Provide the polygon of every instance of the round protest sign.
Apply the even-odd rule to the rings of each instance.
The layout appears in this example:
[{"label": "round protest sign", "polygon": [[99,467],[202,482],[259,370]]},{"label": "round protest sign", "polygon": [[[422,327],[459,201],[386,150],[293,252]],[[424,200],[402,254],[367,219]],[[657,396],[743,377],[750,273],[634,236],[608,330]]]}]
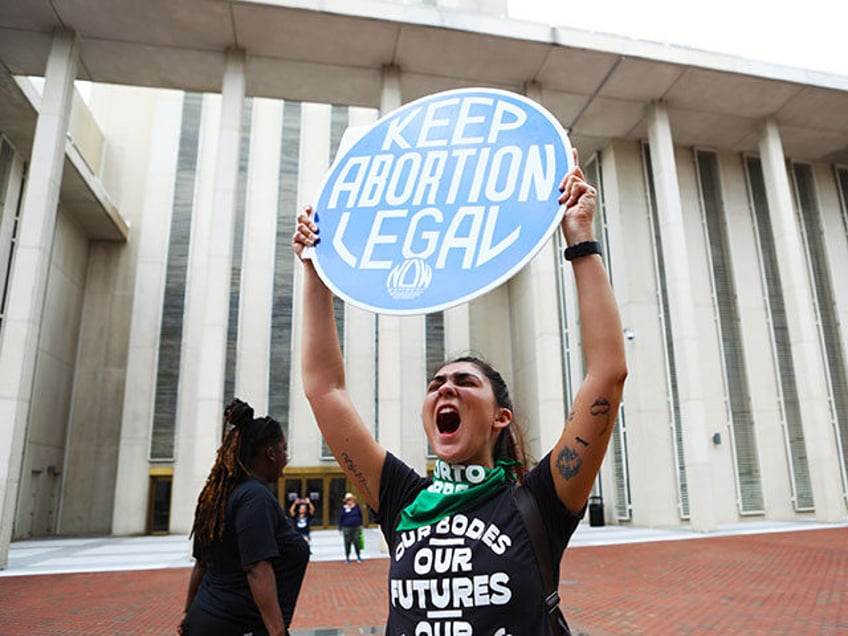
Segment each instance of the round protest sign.
[{"label": "round protest sign", "polygon": [[355,305],[377,313],[400,315],[432,313],[470,300],[507,281],[538,252],[557,227],[563,212],[558,203],[558,186],[571,165],[571,147],[563,128],[548,111],[524,96],[500,90],[478,88],[449,91],[427,96],[393,111],[360,133],[356,140],[345,139],[336,160],[323,181],[315,207],[321,239],[311,256],[322,279],[336,295]]}]

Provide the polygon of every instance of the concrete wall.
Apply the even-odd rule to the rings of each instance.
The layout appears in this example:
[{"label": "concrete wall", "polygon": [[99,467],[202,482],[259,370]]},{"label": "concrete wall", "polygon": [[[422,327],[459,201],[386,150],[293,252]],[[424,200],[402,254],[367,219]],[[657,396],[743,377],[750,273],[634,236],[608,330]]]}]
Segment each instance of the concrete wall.
[{"label": "concrete wall", "polygon": [[99,175],[103,166],[102,161],[105,142],[103,133],[87,105],[78,92],[74,91],[68,129],[68,137],[79,152],[92,174]]},{"label": "concrete wall", "polygon": [[[153,102],[151,146],[147,165],[143,167],[144,187],[140,219],[133,229],[133,239],[138,241],[138,258],[131,305],[132,314],[127,356],[126,383],[122,391],[123,409],[120,419],[120,437],[117,460],[117,472],[113,489],[114,500],[112,530],[114,534],[144,533],[146,526],[148,490],[150,464],[148,460],[156,390],[161,322],[167,263],[183,100],[183,93],[175,91],[159,91]],[[125,97],[132,100],[132,93],[128,92]]]},{"label": "concrete wall", "polygon": [[[120,441],[127,359],[135,283],[146,181],[143,177],[148,168],[154,110],[158,91],[127,87],[94,87],[91,96],[91,107],[108,141],[108,161],[103,165],[102,177],[104,185],[131,226],[130,239],[126,245],[94,240],[91,245],[79,340],[79,350],[69,431],[61,529],[65,534],[111,533]],[[135,503],[146,504],[146,491]],[[152,297],[141,302],[156,302]],[[146,486],[146,474],[141,485]]]},{"label": "concrete wall", "polygon": [[[666,390],[668,381],[664,351],[664,335],[661,327],[657,277],[654,271],[654,248],[640,143],[617,141],[602,153],[606,208],[610,229],[610,254],[613,285],[620,307],[623,327],[635,334],[634,339],[625,341],[629,373],[623,398],[623,407],[626,418],[633,523],[640,526],[657,527],[674,525],[679,522],[677,479],[674,468],[674,436],[671,413]],[[612,471],[603,471],[605,499],[614,504],[615,489]]]},{"label": "concrete wall", "polygon": [[56,534],[61,502],[61,484],[66,472],[65,453],[78,353],[77,346],[84,300],[89,254],[88,240],[67,215],[60,211],[56,223],[33,387],[33,397],[21,471],[21,483],[13,533],[13,539]]}]

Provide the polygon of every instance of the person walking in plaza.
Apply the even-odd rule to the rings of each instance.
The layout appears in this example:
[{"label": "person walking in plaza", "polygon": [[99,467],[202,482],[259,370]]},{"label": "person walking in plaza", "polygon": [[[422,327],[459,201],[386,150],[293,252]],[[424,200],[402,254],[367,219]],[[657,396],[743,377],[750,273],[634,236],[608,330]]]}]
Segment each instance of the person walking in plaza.
[{"label": "person walking in plaza", "polygon": [[249,404],[237,399],[227,406],[224,413],[224,436],[214,464],[198,499],[192,531],[195,563],[190,578],[185,608],[186,614],[179,630],[183,636],[273,636],[287,635],[309,558],[309,546],[297,532],[267,485],[278,480],[288,460],[286,440],[279,422],[270,417],[254,418],[254,411]]},{"label": "person walking in plaza", "polygon": [[361,509],[357,502],[354,494],[349,492],[345,494],[342,507],[339,514],[339,530],[343,537],[346,563],[350,564],[350,557],[351,547],[354,548],[357,562],[362,562],[361,553],[361,548],[363,517]]},{"label": "person walking in plaza", "polygon": [[309,497],[295,499],[289,509],[289,513],[294,522],[295,528],[300,535],[309,543],[311,540],[311,520],[315,513],[315,508]]},{"label": "person walking in plaza", "polygon": [[[597,192],[585,180],[575,153],[574,166],[560,183],[559,203],[567,206],[560,227],[567,246],[565,257],[571,264],[577,288],[581,334],[586,370],[554,447],[530,469],[508,388],[500,373],[479,357],[465,356],[446,363],[430,377],[421,410],[422,425],[437,458],[432,479],[420,475],[377,443],[356,409],[345,385],[344,363],[335,326],[332,295],[302,251],[320,238],[309,207],[298,218],[292,246],[303,262],[304,282],[302,377],[305,393],[325,440],[367,504],[375,510],[390,551],[389,611],[385,634],[565,634],[568,627],[553,619],[559,603],[545,604],[550,596],[539,573],[552,567],[558,583],[562,553],[584,513],[586,503],[603,460],[619,407],[627,371],[620,317],[593,228]],[[533,495],[549,550],[549,563],[542,565],[518,504],[518,490]],[[381,422],[381,428],[399,423]]]}]

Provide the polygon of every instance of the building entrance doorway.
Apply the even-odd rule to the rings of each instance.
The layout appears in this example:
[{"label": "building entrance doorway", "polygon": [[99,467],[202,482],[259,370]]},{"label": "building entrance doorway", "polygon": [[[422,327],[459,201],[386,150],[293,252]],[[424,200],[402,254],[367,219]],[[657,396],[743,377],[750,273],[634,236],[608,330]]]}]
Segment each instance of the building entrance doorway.
[{"label": "building entrance doorway", "polygon": [[146,530],[146,534],[167,534],[169,530],[171,495],[173,472],[173,468],[151,468],[150,473]]},{"label": "building entrance doorway", "polygon": [[331,471],[321,468],[300,468],[287,470],[279,482],[278,488],[280,504],[288,514],[292,504],[296,499],[308,497],[312,501],[315,511],[311,525],[313,529],[331,528],[337,526],[344,495],[348,492],[353,492],[357,495],[365,524],[369,523],[368,509],[342,471]]}]

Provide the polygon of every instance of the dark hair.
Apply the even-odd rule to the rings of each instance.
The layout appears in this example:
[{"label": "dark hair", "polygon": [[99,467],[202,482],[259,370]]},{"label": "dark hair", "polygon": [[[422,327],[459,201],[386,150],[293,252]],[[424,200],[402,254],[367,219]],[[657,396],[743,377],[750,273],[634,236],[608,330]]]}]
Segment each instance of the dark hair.
[{"label": "dark hair", "polygon": [[223,536],[226,506],[230,494],[235,486],[249,477],[253,462],[258,453],[284,439],[281,424],[269,416],[254,419],[254,410],[248,403],[235,398],[224,410],[224,420],[223,441],[218,450],[216,460],[198,499],[191,533],[206,545]]},{"label": "dark hair", "polygon": [[449,364],[464,362],[475,365],[488,379],[493,391],[496,403],[501,408],[509,409],[513,414],[513,421],[505,428],[501,432],[495,444],[493,455],[493,460],[506,459],[512,459],[518,463],[510,468],[519,482],[523,484],[523,478],[528,469],[529,458],[527,456],[523,431],[514,419],[515,411],[508,387],[501,374],[487,361],[476,355],[463,355],[447,361],[440,365],[440,369]]}]

